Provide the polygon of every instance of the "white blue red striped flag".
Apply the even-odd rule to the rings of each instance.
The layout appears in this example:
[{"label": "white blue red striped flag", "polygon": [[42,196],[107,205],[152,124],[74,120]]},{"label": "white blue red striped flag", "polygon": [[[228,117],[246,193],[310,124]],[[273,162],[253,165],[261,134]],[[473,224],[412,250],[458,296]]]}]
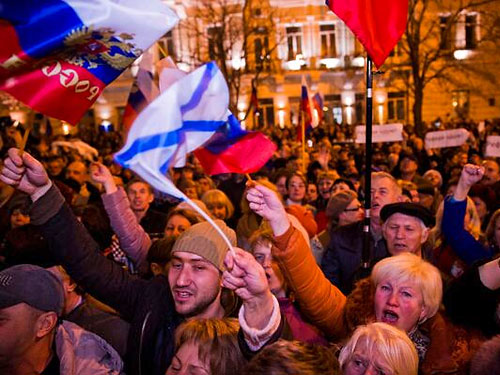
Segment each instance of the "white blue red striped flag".
[{"label": "white blue red striped flag", "polygon": [[181,167],[185,165],[186,155],[206,143],[218,129],[227,122],[228,114],[229,93],[225,79],[215,63],[208,63],[175,82],[144,110],[138,116],[130,129],[126,144],[115,156],[116,161],[125,167],[131,169],[157,189],[178,198],[185,199],[184,195],[178,190],[166,176],[170,166]]}]

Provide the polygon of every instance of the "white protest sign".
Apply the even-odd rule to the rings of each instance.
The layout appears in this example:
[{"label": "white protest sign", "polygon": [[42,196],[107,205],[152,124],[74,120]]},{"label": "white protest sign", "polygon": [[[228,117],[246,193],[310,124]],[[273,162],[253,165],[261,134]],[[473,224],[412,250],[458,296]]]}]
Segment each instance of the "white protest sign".
[{"label": "white protest sign", "polygon": [[[372,143],[391,142],[397,142],[403,140],[402,130],[403,132],[403,124],[398,123],[394,124],[378,125],[372,126]],[[366,126],[361,125],[355,127],[355,143],[366,143]]]},{"label": "white protest sign", "polygon": [[449,130],[430,132],[425,135],[425,148],[428,149],[438,148],[455,147],[460,146],[465,143],[469,136],[469,132],[465,129],[461,128],[459,129]]},{"label": "white protest sign", "polygon": [[500,136],[488,136],[486,139],[486,145],[485,156],[488,157],[500,157]]}]

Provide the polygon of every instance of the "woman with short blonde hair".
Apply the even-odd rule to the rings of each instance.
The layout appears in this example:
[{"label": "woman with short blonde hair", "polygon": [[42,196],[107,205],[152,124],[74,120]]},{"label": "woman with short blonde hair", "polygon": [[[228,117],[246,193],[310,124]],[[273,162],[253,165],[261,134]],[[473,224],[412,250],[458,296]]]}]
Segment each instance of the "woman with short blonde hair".
[{"label": "woman with short blonde hair", "polygon": [[437,313],[441,302],[443,293],[442,280],[439,270],[434,266],[417,255],[410,253],[403,253],[396,256],[388,257],[378,262],[374,267],[371,274],[371,279],[375,288],[388,279],[395,284],[403,284],[415,286],[420,292],[423,300],[423,304],[426,311],[424,315],[417,323],[420,324]]},{"label": "woman with short blonde hair", "polygon": [[418,371],[418,357],[417,352],[413,343],[404,332],[394,327],[384,323],[378,322],[358,327],[340,353],[339,360],[344,375],[351,375],[363,373],[371,367],[376,370],[384,374],[391,375],[417,375]]}]

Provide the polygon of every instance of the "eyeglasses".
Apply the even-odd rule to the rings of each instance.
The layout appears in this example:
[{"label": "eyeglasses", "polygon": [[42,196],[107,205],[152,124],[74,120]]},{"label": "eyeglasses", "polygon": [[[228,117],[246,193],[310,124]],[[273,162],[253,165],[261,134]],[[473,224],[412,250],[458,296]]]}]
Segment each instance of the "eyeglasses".
[{"label": "eyeglasses", "polygon": [[346,212],[355,212],[360,210],[361,208],[362,210],[362,206],[360,204],[358,207],[354,208],[347,208],[343,210]]}]

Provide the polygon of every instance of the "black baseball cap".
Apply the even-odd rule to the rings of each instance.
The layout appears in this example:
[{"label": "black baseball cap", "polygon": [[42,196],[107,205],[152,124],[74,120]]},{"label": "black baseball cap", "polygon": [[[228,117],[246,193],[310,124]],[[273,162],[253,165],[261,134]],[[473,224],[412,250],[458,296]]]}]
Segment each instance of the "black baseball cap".
[{"label": "black baseball cap", "polygon": [[26,264],[22,264],[11,267],[0,272],[0,309],[10,307],[20,303],[25,303],[34,308],[46,312],[55,311],[60,318],[62,314],[64,306],[64,293],[62,284],[57,277],[47,270],[38,266]]}]

